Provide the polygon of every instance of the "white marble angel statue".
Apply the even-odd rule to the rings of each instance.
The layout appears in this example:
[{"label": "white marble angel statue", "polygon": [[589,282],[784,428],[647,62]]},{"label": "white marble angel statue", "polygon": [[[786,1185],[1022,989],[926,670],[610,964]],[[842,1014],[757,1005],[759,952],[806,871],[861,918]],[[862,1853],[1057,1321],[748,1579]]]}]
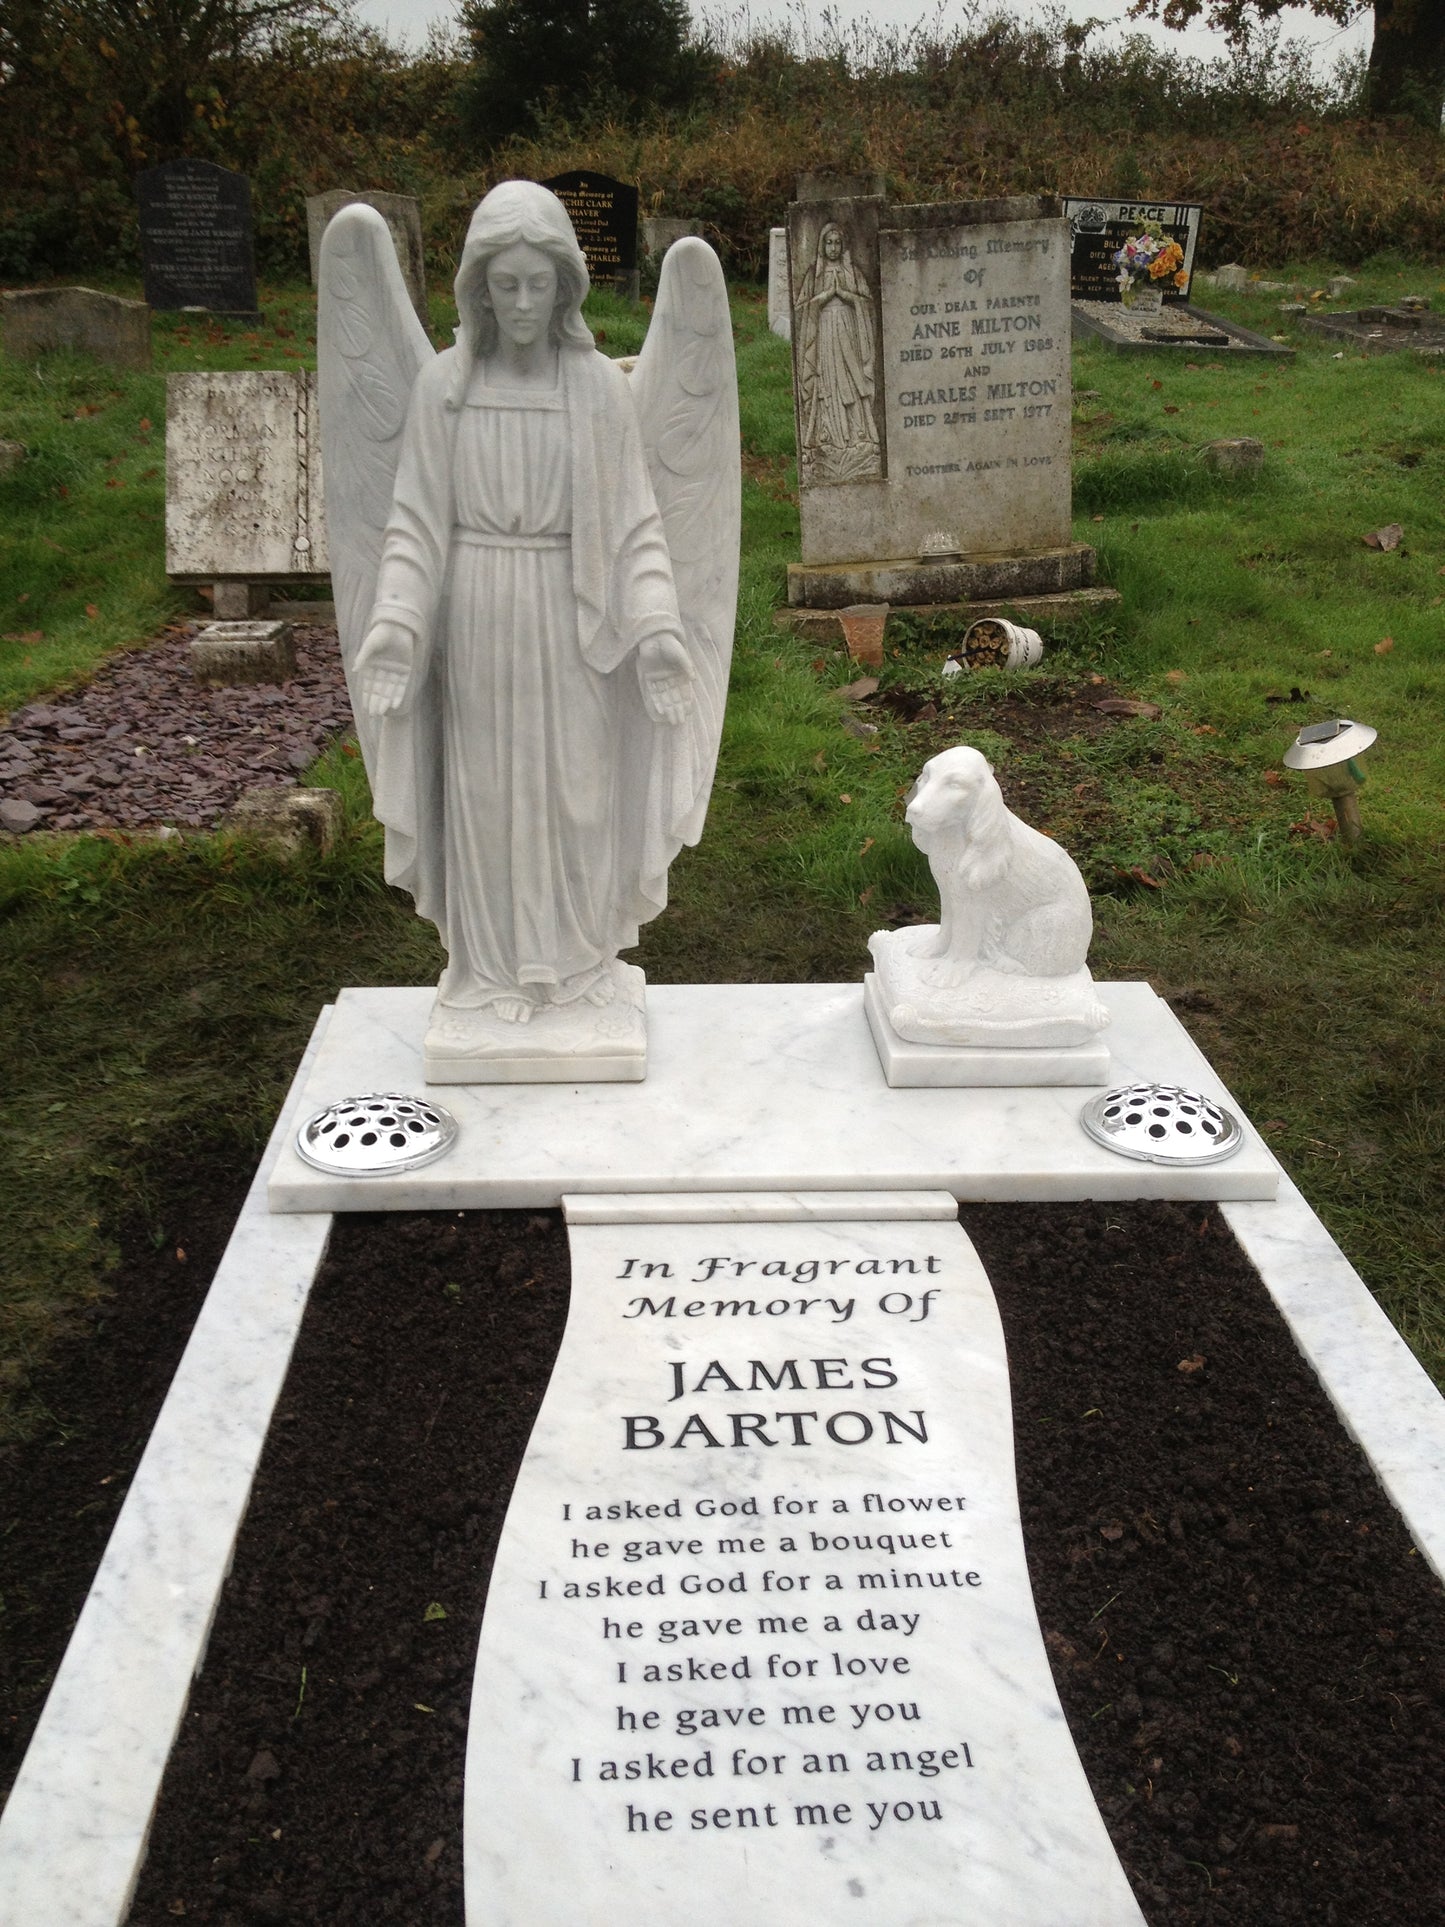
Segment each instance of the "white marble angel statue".
[{"label": "white marble angel statue", "polygon": [[580,310],[589,277],[563,204],[543,186],[514,180],[493,189],[474,212],[455,285],[460,321],[454,347],[435,355],[414,317],[383,219],[361,204],[342,209],[327,228],[321,253],[318,346],[327,520],[342,651],[376,812],[386,831],[386,874],[438,928],[448,956],[424,1046],[429,1081],[476,1082],[641,1078],[646,1070],[641,971],[616,956],[665,905],[669,863],[700,836],[718,749],[735,617],[741,504],[737,395],[726,284],[712,249],[691,237],[669,249],[646,342],[631,375],[598,352]]}]

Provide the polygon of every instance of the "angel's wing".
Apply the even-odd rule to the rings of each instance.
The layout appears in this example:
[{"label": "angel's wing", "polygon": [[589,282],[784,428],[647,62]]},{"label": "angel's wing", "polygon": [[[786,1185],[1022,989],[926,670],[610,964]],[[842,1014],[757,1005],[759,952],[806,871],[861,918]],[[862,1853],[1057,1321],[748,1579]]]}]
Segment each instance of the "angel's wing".
[{"label": "angel's wing", "polygon": [[741,508],[741,467],[737,386],[730,312],[724,275],[716,254],[704,241],[691,236],[674,242],[664,258],[653,317],[631,381],[650,473],[672,559],[679,607],[697,677],[688,731],[688,794],[672,826],[683,843],[694,844],[701,833],[715,769],[727,690],[737,603]]},{"label": "angel's wing", "polygon": [[[340,210],[327,225],[320,250],[317,340],[319,402],[328,540],[340,643],[348,687],[374,599],[385,528],[389,515],[409,397],[418,372],[435,353],[411,303],[385,219],[371,207],[356,202]],[[374,722],[366,716],[352,689],[352,707],[368,771],[374,771]]]}]

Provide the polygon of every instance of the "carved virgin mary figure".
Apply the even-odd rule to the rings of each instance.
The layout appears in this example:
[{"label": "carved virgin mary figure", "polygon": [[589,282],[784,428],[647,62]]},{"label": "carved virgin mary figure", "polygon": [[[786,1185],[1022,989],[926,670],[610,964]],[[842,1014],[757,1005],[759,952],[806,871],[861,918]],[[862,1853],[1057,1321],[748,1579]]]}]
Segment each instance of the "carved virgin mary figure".
[{"label": "carved virgin mary figure", "polygon": [[816,258],[804,276],[794,317],[798,340],[803,476],[807,484],[840,483],[876,477],[880,472],[880,452],[875,410],[875,334],[872,293],[865,278],[853,263],[841,227],[828,222],[820,233]]},{"label": "carved virgin mary figure", "polygon": [[410,319],[385,224],[363,207],[343,209],[324,237],[319,335],[327,509],[343,651],[377,815],[386,828],[386,873],[437,926],[448,954],[425,1044],[430,1081],[563,1081],[644,1075],[642,972],[616,958],[666,902],[667,866],[700,833],[715,762],[735,610],[739,462],[730,323],[720,266],[703,242],[670,249],[648,338],[633,376],[599,353],[580,311],[589,277],[563,204],[536,183],[508,182],[490,192],[472,217],[455,286],[460,320],[454,347],[436,356]]}]

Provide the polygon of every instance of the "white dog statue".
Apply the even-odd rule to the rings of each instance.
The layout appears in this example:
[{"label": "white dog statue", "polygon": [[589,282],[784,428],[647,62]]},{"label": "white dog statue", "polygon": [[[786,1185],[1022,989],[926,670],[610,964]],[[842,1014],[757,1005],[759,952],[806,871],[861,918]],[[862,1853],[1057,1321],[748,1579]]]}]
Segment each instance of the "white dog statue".
[{"label": "white dog statue", "polygon": [[869,939],[883,1010],[897,1035],[911,1043],[1034,1049],[1088,1044],[1110,1020],[1086,965],[1093,921],[1087,889],[1073,860],[1061,847],[1008,811],[988,760],[974,748],[962,746],[944,751],[925,764],[905,810],[915,843],[928,857],[941,902],[941,923],[877,932]]}]

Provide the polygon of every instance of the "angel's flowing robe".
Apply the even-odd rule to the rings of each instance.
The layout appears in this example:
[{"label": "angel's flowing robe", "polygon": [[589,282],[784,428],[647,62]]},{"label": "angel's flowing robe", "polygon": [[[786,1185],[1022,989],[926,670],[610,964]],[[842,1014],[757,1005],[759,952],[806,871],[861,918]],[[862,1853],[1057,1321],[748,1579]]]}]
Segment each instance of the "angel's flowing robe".
[{"label": "angel's flowing robe", "polygon": [[635,656],[644,637],[680,631],[668,549],[647,474],[626,377],[597,354],[563,350],[555,390],[510,390],[485,383],[481,369],[458,368],[452,350],[419,376],[407,424],[373,614],[403,623],[416,639],[415,697],[404,717],[388,719],[378,763],[377,811],[388,829],[388,878],[413,891],[420,911],[437,922],[450,960],[439,991],[443,1004],[475,1008],[518,993],[564,1002],[581,995],[665,902],[666,817],[675,731],[646,717]]}]

